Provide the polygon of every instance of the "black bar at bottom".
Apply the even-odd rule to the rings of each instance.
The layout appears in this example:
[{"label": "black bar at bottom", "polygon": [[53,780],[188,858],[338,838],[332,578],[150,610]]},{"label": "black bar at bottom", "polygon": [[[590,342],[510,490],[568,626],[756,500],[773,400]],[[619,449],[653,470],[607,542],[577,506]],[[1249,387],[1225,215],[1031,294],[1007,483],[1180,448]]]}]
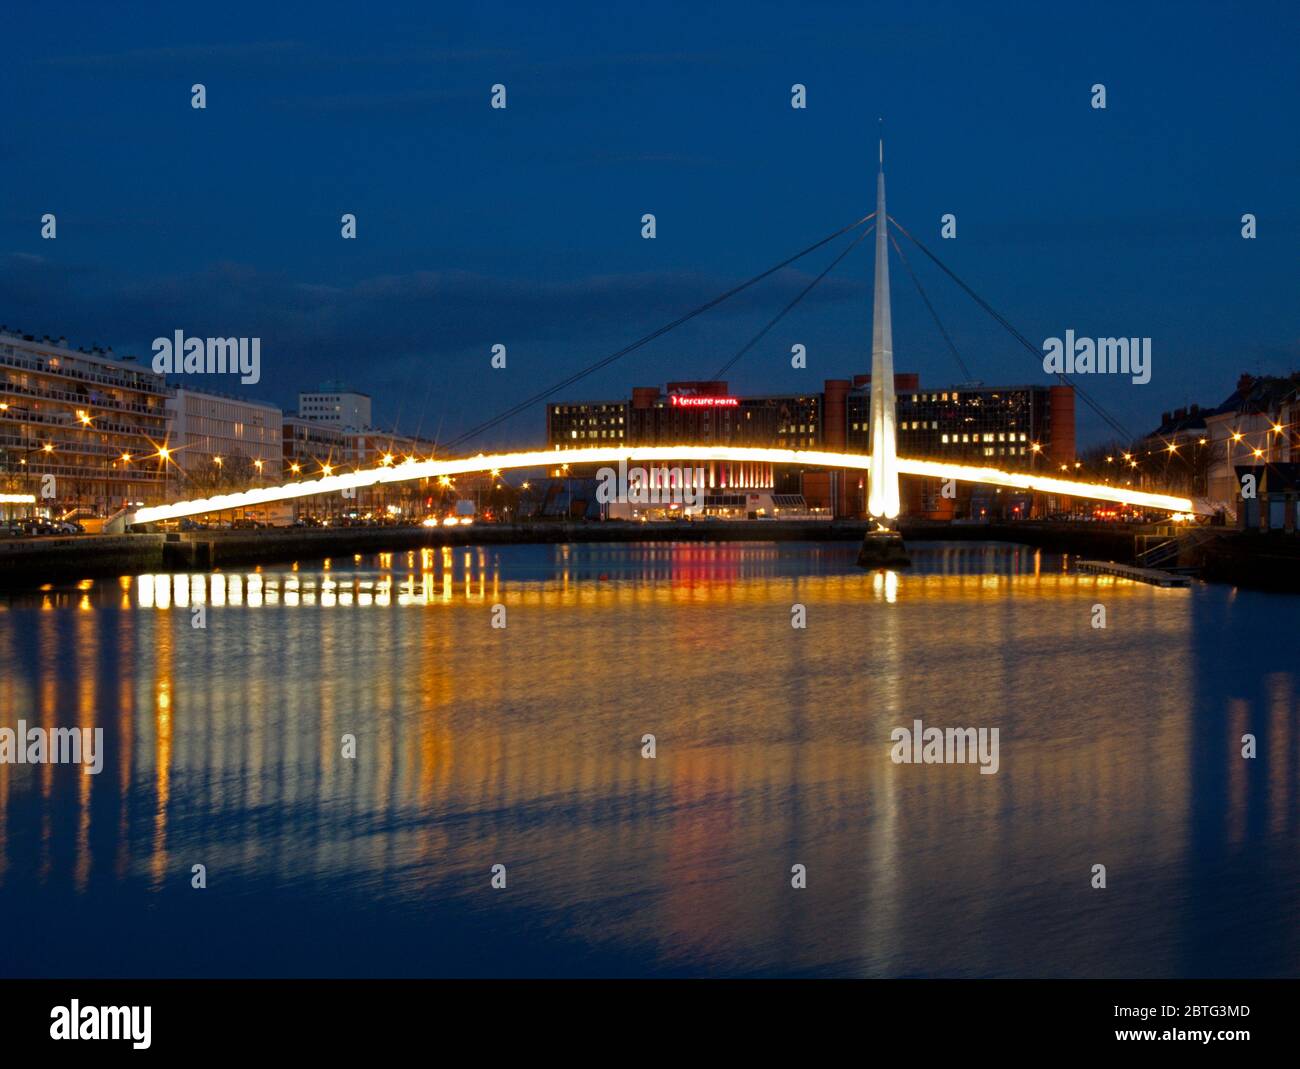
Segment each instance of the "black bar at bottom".
[{"label": "black bar at bottom", "polygon": [[[97,1055],[114,1048],[136,1056],[288,1054],[357,1055],[427,1046],[429,1053],[479,1047],[490,1060],[498,1046],[516,1050],[522,1045],[609,1056],[639,1048],[642,1057],[680,1058],[689,1036],[691,1048],[760,1042],[769,1058],[774,1044],[811,1055],[840,1032],[869,1049],[877,1041],[901,1041],[921,1053],[1085,1053],[1157,1047],[1163,1053],[1201,1048],[1220,1054],[1282,1050],[1295,1023],[1296,980],[1084,980],[654,981],[112,980],[0,980],[0,1018],[6,1053]],[[632,1047],[607,1045],[621,1032]]]}]

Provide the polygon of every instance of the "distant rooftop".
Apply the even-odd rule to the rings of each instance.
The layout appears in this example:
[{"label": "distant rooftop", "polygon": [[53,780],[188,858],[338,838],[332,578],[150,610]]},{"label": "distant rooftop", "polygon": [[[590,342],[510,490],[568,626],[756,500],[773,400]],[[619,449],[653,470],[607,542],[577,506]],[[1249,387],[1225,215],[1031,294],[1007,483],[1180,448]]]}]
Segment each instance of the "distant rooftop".
[{"label": "distant rooftop", "polygon": [[78,355],[111,362],[119,365],[126,364],[136,364],[139,370],[145,370],[138,365],[136,355],[116,355],[111,347],[101,347],[95,342],[89,347],[73,346],[66,337],[61,336],[56,338],[45,335],[41,336],[24,333],[19,329],[0,324],[0,336],[15,341],[20,341],[39,346],[46,346]]}]

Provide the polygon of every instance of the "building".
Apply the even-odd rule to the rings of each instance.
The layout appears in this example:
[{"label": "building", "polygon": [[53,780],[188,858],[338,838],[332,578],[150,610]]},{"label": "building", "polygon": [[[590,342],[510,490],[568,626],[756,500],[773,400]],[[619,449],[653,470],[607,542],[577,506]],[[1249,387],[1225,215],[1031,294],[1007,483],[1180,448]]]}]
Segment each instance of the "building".
[{"label": "building", "polygon": [[369,429],[353,434],[352,453],[358,466],[366,467],[384,463],[401,464],[409,459],[424,460],[434,457],[437,443],[414,436]]},{"label": "building", "polygon": [[305,478],[314,475],[339,473],[344,470],[352,470],[356,465],[356,445],[357,435],[353,432],[331,424],[302,417],[286,416],[282,420],[282,463],[284,476],[288,479]]},{"label": "building", "polygon": [[355,391],[340,383],[324,383],[318,391],[299,393],[298,418],[342,429],[363,430],[370,428],[372,424],[371,396]]},{"label": "building", "polygon": [[[1297,530],[1297,503],[1300,498],[1300,463],[1278,462],[1261,465],[1240,465],[1236,468],[1237,498],[1236,506],[1238,526],[1242,531],[1282,531],[1293,535]],[[1246,496],[1244,489],[1253,480],[1250,495]]]},{"label": "building", "polygon": [[37,338],[0,328],[0,481],[10,490],[36,494],[39,509],[54,515],[105,515],[127,506],[163,502],[168,480],[166,457],[159,452],[167,439],[167,389],[163,377],[129,357],[117,359],[111,350],[72,348],[66,339]]},{"label": "building", "polygon": [[283,411],[276,405],[176,386],[166,402],[169,421],[168,442],[175,468],[189,489],[215,491],[222,488],[239,489],[255,484],[264,476],[275,480],[283,470]]},{"label": "building", "polygon": [[[916,376],[897,375],[896,379],[898,448],[901,455],[1015,469],[1053,470],[1076,459],[1074,390],[1066,386],[987,386],[979,384],[936,390],[922,390]],[[848,428],[847,443],[851,451],[869,451],[869,376],[858,376],[846,398]]]},{"label": "building", "polygon": [[[288,416],[283,418],[283,475],[286,480],[295,480],[430,459],[434,453],[435,443],[420,438],[370,429],[358,431],[300,417]],[[301,499],[293,507],[298,514],[322,517],[372,516],[382,514],[391,517],[422,517],[434,502],[427,478],[359,488],[349,495],[333,494]]]},{"label": "building", "polygon": [[[782,395],[736,396],[725,381],[670,382],[664,387],[635,387],[628,400],[553,403],[547,409],[547,442],[551,449],[617,445],[674,445],[682,443],[869,452],[870,374],[826,381],[822,391]],[[969,386],[923,391],[917,374],[895,374],[899,455],[1046,472],[1075,463],[1074,391],[1070,386]],[[717,497],[767,492],[780,496],[785,511],[860,517],[865,511],[865,474],[762,464],[703,463],[708,490]],[[940,498],[932,480],[904,477],[904,496],[909,512],[951,516],[955,502]],[[733,502],[708,510],[729,514],[745,510]]]},{"label": "building", "polygon": [[[897,374],[895,380],[898,453],[902,456],[1057,475],[1072,468],[1076,458],[1076,428],[1073,387],[1032,385],[992,386],[975,383],[941,389],[923,389],[917,375]],[[1002,497],[1005,511],[1023,516],[1030,506],[1023,499],[981,489],[970,485],[957,488],[958,497],[945,498],[937,481],[903,476],[901,487],[906,512],[950,520],[959,510],[974,515],[991,516],[1000,509],[996,499]],[[836,393],[843,393],[848,428],[845,442],[849,451],[869,452],[870,404],[870,376],[859,375],[849,384],[835,382]],[[862,511],[856,493],[848,494],[853,515]],[[828,397],[833,383],[827,383]]]},{"label": "building", "polygon": [[1195,404],[1188,407],[1162,413],[1160,425],[1130,448],[1127,463],[1136,467],[1143,481],[1168,492],[1179,492],[1195,497],[1205,497],[1207,493],[1209,470],[1212,453],[1207,418],[1209,411]]},{"label": "building", "polygon": [[1300,462],[1300,376],[1299,372],[1287,377],[1257,377],[1246,374],[1240,376],[1235,391],[1220,405],[1204,416],[1208,444],[1206,495],[1210,501],[1233,513],[1239,497],[1238,466]]}]

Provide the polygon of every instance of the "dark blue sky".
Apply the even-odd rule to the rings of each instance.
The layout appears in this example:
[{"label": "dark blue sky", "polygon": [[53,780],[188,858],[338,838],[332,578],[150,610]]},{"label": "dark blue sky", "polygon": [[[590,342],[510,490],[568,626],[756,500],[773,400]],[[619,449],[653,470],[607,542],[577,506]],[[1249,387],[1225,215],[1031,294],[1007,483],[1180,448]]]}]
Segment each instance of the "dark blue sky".
[{"label": "dark blue sky", "polygon": [[[338,376],[373,394],[380,419],[445,438],[580,368],[873,208],[876,115],[885,115],[891,211],[1035,342],[1064,333],[1153,337],[1151,384],[1095,376],[1085,384],[1130,430],[1147,431],[1164,408],[1223,399],[1241,371],[1280,373],[1298,368],[1300,11],[1294,3],[1117,5],[801,4],[777,3],[542,5],[271,5],[161,5],[148,16],[117,5],[29,5],[5,14],[8,54],[0,74],[0,323],[148,356],[150,339],[176,331],[262,337],[263,383],[239,389],[292,406],[298,390]],[[793,391],[869,368],[871,247],[863,245],[730,373],[734,393]],[[622,397],[634,385],[710,375],[835,254],[829,250],[565,392],[568,397]],[[1039,365],[914,251],[909,256],[974,375],[989,382],[1047,381]],[[937,386],[962,377],[897,259],[893,263],[896,365]],[[483,444],[540,442],[545,415],[539,407],[489,435]],[[957,214],[958,240],[939,241],[939,216]],[[339,238],[341,213],[358,215],[358,241]],[[58,240],[40,240],[41,213],[57,213]],[[488,370],[490,347],[508,345],[508,370]],[[1103,437],[1102,424],[1081,408],[1082,439]],[[1241,240],[1242,213],[1258,215],[1259,239]],[[809,370],[789,368],[793,343],[808,346]],[[207,85],[208,109],[190,108],[191,83]],[[489,108],[490,86],[507,85],[508,109]],[[792,83],[808,86],[807,110],[789,107]],[[642,213],[657,215],[657,240],[640,239]],[[1107,110],[1089,107],[1093,82],[1107,85]]]}]

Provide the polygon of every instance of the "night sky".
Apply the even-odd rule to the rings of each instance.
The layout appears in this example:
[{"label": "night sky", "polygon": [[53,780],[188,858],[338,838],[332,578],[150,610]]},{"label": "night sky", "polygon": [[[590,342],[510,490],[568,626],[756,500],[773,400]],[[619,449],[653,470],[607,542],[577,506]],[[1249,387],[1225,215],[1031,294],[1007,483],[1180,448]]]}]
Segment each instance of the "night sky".
[{"label": "night sky", "polygon": [[[865,4],[781,3],[600,4],[581,14],[568,4],[164,5],[24,5],[5,12],[6,58],[0,72],[0,323],[149,358],[151,339],[174,332],[261,337],[263,382],[203,382],[296,407],[296,392],[338,377],[375,396],[377,422],[447,439],[643,334],[873,209],[877,116],[884,116],[890,211],[1037,344],[1052,334],[1151,336],[1154,354],[1151,384],[1094,375],[1084,383],[1132,432],[1150,431],[1164,408],[1223,400],[1242,371],[1279,374],[1298,369],[1300,10],[1294,3],[1113,5]],[[729,373],[734,394],[793,391],[869,369],[871,248],[865,243]],[[633,385],[712,375],[836,253],[830,246],[729,304],[561,393],[569,399],[624,398]],[[904,248],[974,376],[990,383],[1049,382],[1041,367],[913,248]],[[897,258],[893,261],[895,365],[941,387],[963,378]],[[542,443],[545,412],[538,406],[479,440],[482,445]],[[1080,407],[1081,441],[1105,437],[1104,425]],[[957,214],[957,240],[939,240],[942,213]],[[340,239],[342,213],[357,214],[358,240]],[[42,213],[58,216],[58,239],[40,239]],[[1241,215],[1258,215],[1258,240],[1241,239]],[[489,370],[493,344],[508,346],[507,370]],[[792,344],[808,346],[808,370],[790,368]],[[506,85],[508,108],[489,108],[492,84]],[[808,108],[790,108],[793,83],[807,85]],[[207,110],[191,108],[192,83],[207,86]],[[644,212],[657,215],[657,239],[640,238]],[[1106,85],[1107,109],[1090,107],[1092,84]]]}]

